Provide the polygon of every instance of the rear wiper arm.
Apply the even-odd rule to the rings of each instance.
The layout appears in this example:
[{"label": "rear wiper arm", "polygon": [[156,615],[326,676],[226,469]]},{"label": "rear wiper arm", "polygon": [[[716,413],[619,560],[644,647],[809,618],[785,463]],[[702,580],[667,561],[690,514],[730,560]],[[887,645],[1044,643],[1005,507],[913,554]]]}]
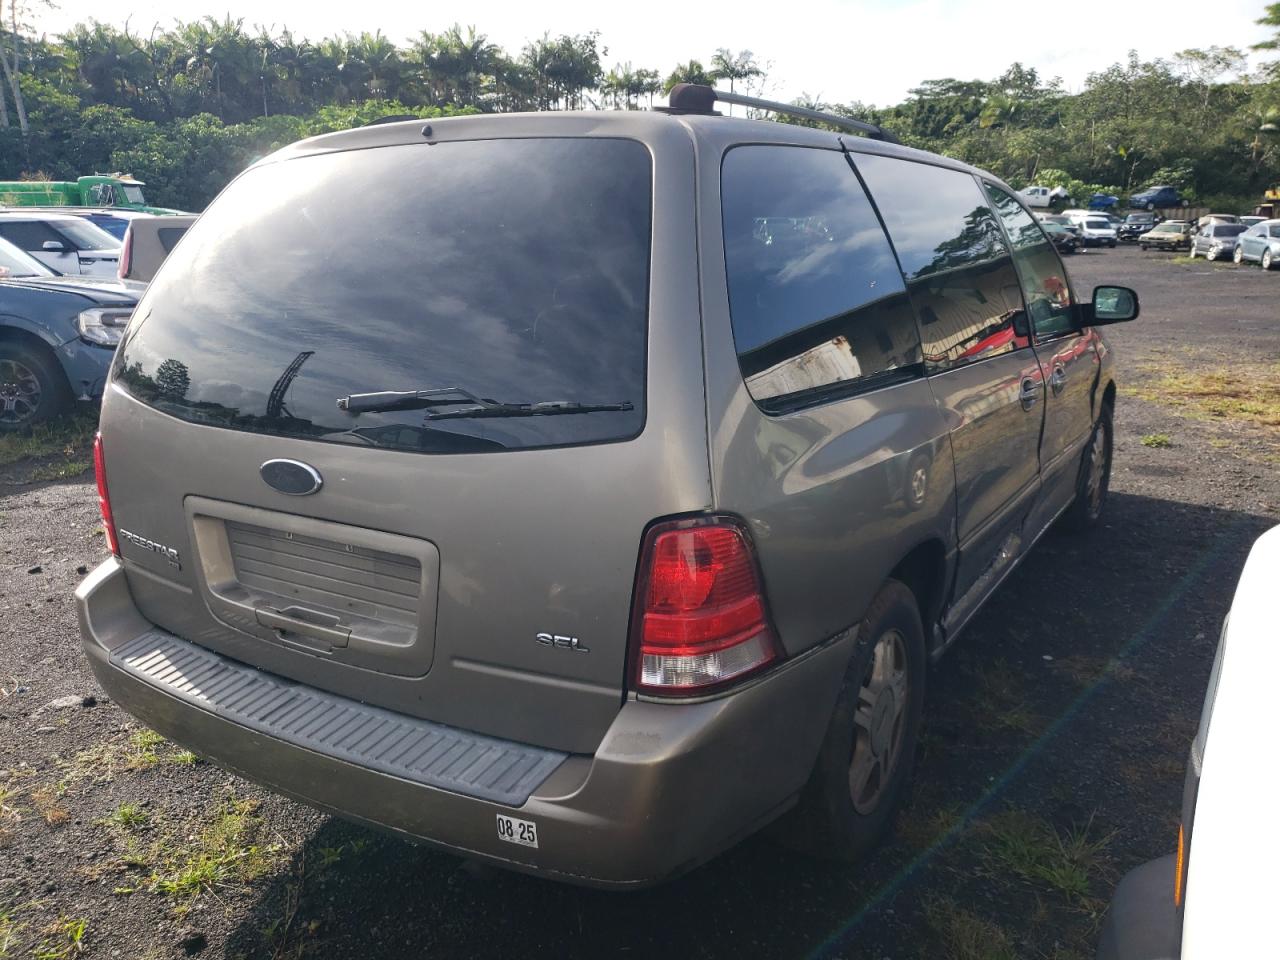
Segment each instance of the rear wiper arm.
[{"label": "rear wiper arm", "polygon": [[424,390],[402,391],[383,391],[353,394],[336,400],[337,407],[352,414],[403,409],[416,409],[426,407],[457,405],[461,404],[486,406],[495,402],[478,397],[461,387],[447,387]]},{"label": "rear wiper arm", "polygon": [[424,415],[426,420],[435,420],[473,418],[503,418],[562,415],[612,411],[629,411],[634,409],[632,402],[600,403],[582,403],[571,401],[544,401],[535,403],[519,404],[485,402],[449,410],[431,411]]}]

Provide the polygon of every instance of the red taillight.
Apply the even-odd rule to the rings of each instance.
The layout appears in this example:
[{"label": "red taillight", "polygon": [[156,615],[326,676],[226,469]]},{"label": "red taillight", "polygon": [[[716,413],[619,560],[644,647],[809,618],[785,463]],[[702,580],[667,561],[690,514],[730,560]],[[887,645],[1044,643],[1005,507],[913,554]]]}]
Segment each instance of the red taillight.
[{"label": "red taillight", "polygon": [[101,517],[108,546],[112,554],[119,556],[119,550],[115,526],[111,508],[106,479],[102,440],[100,433],[95,436],[93,451],[93,457],[98,498]]},{"label": "red taillight", "polygon": [[120,279],[127,279],[131,265],[131,258],[133,239],[132,230],[126,229],[119,260],[117,274]]},{"label": "red taillight", "polygon": [[778,644],[767,614],[761,581],[747,531],[739,522],[724,517],[668,522],[652,528],[646,537],[637,584],[637,611],[633,630],[635,655],[634,683],[641,692],[672,694],[705,692],[760,669],[778,657]]}]

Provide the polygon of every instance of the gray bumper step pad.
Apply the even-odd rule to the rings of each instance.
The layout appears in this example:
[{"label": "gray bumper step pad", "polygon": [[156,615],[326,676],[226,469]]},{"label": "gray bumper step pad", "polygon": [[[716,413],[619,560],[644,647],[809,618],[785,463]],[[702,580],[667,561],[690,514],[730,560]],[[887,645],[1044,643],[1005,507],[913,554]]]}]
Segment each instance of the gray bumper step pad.
[{"label": "gray bumper step pad", "polygon": [[522,806],[533,791],[566,759],[567,754],[489,737],[392,712],[290,682],[189,643],[159,629],[152,629],[112,652],[112,663],[150,686],[261,734],[366,768],[432,787],[513,807]]}]

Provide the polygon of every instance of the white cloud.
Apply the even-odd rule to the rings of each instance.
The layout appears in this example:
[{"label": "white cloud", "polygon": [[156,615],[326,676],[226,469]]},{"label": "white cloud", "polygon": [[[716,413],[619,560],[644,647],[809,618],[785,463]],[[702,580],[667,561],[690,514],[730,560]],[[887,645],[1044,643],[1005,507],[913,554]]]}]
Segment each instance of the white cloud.
[{"label": "white cloud", "polygon": [[440,31],[455,20],[473,25],[513,54],[543,31],[580,33],[595,29],[610,52],[606,63],[625,62],[669,71],[678,60],[707,59],[716,47],[746,48],[773,64],[769,95],[786,100],[806,92],[829,101],[893,104],[922,80],[946,77],[991,79],[1016,60],[1037,68],[1044,77],[1061,76],[1070,89],[1079,89],[1088,74],[1123,59],[1132,47],[1145,59],[1168,56],[1180,49],[1213,45],[1247,46],[1267,36],[1254,22],[1263,12],[1264,0],[1217,0],[1211,5],[1180,0],[1077,0],[1071,5],[1020,0],[860,0],[814,0],[801,6],[747,1],[732,5],[687,3],[654,7],[610,6],[584,0],[546,4],[497,0],[473,0],[448,10],[391,0],[364,0],[359,4],[318,4],[311,0],[117,0],[105,5],[70,4],[38,14],[38,28],[54,33],[91,14],[118,26],[128,18],[134,32],[149,33],[152,24],[194,19],[217,9],[252,25],[288,25],[296,34],[316,39],[328,34],[380,29],[396,42],[404,42],[423,29]]}]

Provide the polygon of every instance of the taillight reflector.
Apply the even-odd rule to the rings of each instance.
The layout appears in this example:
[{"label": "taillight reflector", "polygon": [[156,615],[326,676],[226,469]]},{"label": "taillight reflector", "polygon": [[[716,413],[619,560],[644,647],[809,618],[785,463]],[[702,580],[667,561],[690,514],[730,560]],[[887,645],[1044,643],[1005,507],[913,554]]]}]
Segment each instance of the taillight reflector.
[{"label": "taillight reflector", "polygon": [[132,230],[126,229],[121,252],[118,264],[117,274],[120,279],[127,279],[131,266],[131,262],[133,239]]},{"label": "taillight reflector", "polygon": [[650,530],[644,544],[637,586],[637,608],[633,634],[635,688],[641,691],[668,695],[706,692],[757,671],[779,657],[778,643],[767,613],[760,576],[748,534],[740,522],[729,518],[716,517],[659,524]]},{"label": "taillight reflector", "polygon": [[106,479],[102,439],[100,433],[95,436],[93,448],[93,458],[99,506],[101,517],[108,546],[112,554],[119,556],[119,550],[117,536],[111,508]]}]

